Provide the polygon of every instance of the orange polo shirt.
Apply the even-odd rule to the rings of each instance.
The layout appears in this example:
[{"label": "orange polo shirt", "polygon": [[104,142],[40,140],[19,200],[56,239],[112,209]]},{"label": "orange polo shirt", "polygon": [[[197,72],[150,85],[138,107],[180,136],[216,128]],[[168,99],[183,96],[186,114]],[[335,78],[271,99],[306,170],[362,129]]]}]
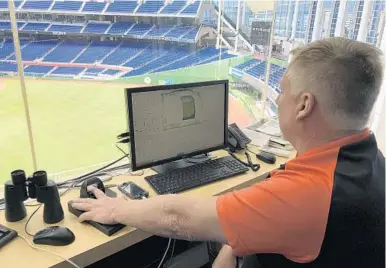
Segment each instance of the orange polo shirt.
[{"label": "orange polo shirt", "polygon": [[229,244],[237,255],[241,256],[250,254],[269,253],[280,254],[292,261],[300,263],[305,263],[313,261],[318,257],[326,231],[334,180],[334,174],[339,151],[342,146],[359,141],[369,136],[371,132],[367,129],[358,134],[340,139],[314,149],[295,158],[286,163],[285,169],[273,171],[267,179],[248,188],[219,196],[217,202],[217,211],[221,226]]}]

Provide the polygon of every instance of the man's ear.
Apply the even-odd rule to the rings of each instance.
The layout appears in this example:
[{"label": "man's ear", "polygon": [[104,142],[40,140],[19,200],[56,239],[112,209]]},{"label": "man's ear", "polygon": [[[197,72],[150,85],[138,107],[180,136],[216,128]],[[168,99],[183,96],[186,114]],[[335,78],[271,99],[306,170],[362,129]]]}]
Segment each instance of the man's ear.
[{"label": "man's ear", "polygon": [[298,103],[296,110],[296,118],[297,120],[301,120],[305,118],[311,114],[313,110],[316,103],[315,96],[312,94],[308,92],[304,92],[306,93],[301,93],[299,97],[298,95],[298,99],[297,103]]}]

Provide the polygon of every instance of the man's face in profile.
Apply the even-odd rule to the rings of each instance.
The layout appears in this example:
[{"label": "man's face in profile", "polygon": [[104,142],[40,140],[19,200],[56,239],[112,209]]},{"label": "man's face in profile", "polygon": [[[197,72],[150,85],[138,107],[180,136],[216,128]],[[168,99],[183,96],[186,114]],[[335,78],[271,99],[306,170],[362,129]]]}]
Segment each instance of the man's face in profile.
[{"label": "man's face in profile", "polygon": [[280,82],[280,86],[281,92],[276,101],[278,108],[278,113],[279,125],[285,139],[291,142],[292,133],[294,132],[293,129],[295,126],[295,98],[292,96],[291,91],[290,81],[285,73]]}]

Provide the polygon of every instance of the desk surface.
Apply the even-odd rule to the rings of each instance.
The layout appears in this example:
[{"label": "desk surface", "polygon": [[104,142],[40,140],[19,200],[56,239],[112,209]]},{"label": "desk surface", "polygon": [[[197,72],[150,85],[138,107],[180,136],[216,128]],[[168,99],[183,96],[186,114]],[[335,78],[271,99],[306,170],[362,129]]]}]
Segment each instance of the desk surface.
[{"label": "desk surface", "polygon": [[[38,246],[54,252],[72,260],[82,267],[96,262],[121,250],[139,242],[151,236],[151,234],[133,228],[127,227],[110,237],[107,236],[85,223],[80,223],[76,217],[68,212],[67,206],[67,202],[79,196],[79,189],[74,189],[62,197],[61,200],[65,215],[64,220],[56,225],[65,226],[72,230],[76,237],[75,243],[64,247],[42,246]],[[72,267],[57,256],[41,251],[35,250],[30,247],[21,238],[17,238],[0,250],[1,267],[8,267],[18,268],[31,267]],[[227,179],[187,191],[181,194],[189,196],[213,196],[228,190],[253,183],[263,178],[263,175],[276,168],[288,160],[288,159],[278,157],[275,165],[271,165],[260,162],[261,166],[260,170],[257,172],[250,171],[245,174]],[[24,220],[14,223],[5,222],[4,211],[0,211],[0,223],[15,230],[30,241],[33,240],[24,232],[24,227],[27,219],[37,207],[27,207],[27,216]],[[150,192],[150,196],[157,195],[145,180],[143,176],[137,176],[123,175],[115,178],[109,183],[118,184],[127,181],[133,181]],[[43,221],[42,214],[44,209],[40,209],[32,218],[28,226],[29,232],[34,233],[48,226]],[[220,156],[226,156],[226,151],[219,151],[214,154]],[[143,174],[146,176],[155,173],[149,169]]]}]

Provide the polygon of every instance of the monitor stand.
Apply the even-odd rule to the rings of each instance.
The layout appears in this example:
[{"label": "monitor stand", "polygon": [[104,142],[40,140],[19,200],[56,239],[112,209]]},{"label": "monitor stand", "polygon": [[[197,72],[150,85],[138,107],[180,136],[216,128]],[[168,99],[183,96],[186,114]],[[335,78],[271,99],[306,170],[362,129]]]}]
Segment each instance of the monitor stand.
[{"label": "monitor stand", "polygon": [[209,155],[205,154],[200,155],[189,158],[187,158],[179,160],[164,164],[153,167],[151,168],[158,173],[161,173],[170,172],[176,169],[192,166],[199,163],[209,160]]}]

